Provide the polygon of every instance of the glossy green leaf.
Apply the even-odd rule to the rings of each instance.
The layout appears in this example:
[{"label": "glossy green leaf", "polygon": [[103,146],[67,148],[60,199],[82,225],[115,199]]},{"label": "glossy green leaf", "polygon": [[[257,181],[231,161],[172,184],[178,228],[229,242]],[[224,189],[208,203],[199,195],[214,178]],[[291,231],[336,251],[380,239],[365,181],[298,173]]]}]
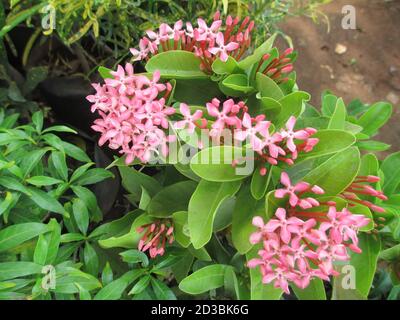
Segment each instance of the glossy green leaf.
[{"label": "glossy green leaf", "polygon": [[31,262],[26,262],[21,261],[17,262],[4,262],[0,263],[0,281],[26,276],[34,274],[40,274],[42,269],[42,266],[38,264]]},{"label": "glossy green leaf", "polygon": [[[237,147],[225,146],[216,146],[214,147],[204,149],[196,154],[192,159],[190,163],[190,167],[194,173],[203,179],[208,181],[219,182],[242,180],[251,174],[253,169],[250,164],[246,168],[241,160],[246,157],[251,158],[253,152],[249,150],[245,150]],[[240,163],[236,166],[232,165],[234,159]]]},{"label": "glossy green leaf", "polygon": [[338,130],[320,130],[311,137],[319,139],[318,145],[314,146],[313,150],[307,153],[299,153],[299,160],[311,158],[315,157],[319,157],[331,154],[337,153],[350,147],[355,143],[356,139],[352,134],[344,131]]},{"label": "glossy green leaf", "polygon": [[271,49],[274,43],[277,36],[276,32],[261,45],[259,47],[255,49],[253,54],[245,58],[238,63],[240,68],[244,70],[246,70],[250,68],[256,63],[258,63],[263,56],[264,54],[268,53]]},{"label": "glossy green leaf", "polygon": [[120,299],[123,293],[129,285],[143,274],[145,270],[140,269],[136,270],[132,270],[124,274],[124,275],[108,284],[99,291],[94,298],[94,300],[116,300]]},{"label": "glossy green leaf", "polygon": [[190,244],[189,230],[188,223],[188,215],[187,211],[179,211],[174,213],[172,217],[174,224],[174,237],[179,244],[185,248],[189,246]]},{"label": "glossy green leaf", "polygon": [[372,136],[377,133],[377,130],[385,124],[392,115],[392,108],[391,104],[383,102],[379,102],[374,104],[362,115],[358,121],[358,124],[363,127],[363,133]]},{"label": "glossy green leaf", "polygon": [[237,192],[241,185],[240,181],[228,182],[220,183],[201,180],[190,199],[188,213],[188,223],[191,241],[195,249],[203,247],[211,238],[214,219],[218,209],[223,201],[227,198],[232,196]]},{"label": "glossy green leaf", "polygon": [[274,121],[274,123],[277,129],[285,126],[288,119],[292,116],[298,117],[301,113],[303,109],[303,105],[305,102],[310,100],[310,96],[308,93],[301,91],[296,91],[280,99],[279,102],[281,106],[281,111],[278,115]]},{"label": "glossy green leaf", "polygon": [[389,195],[394,194],[400,183],[400,152],[396,152],[387,157],[383,162],[381,166],[381,169],[384,174],[385,178],[383,186],[383,190],[385,194]]},{"label": "glossy green leaf", "polygon": [[218,288],[224,286],[224,279],[225,271],[227,267],[226,265],[214,264],[200,269],[190,275],[181,281],[179,285],[179,289],[187,293],[195,295],[210,291],[210,290]]},{"label": "glossy green leaf", "polygon": [[250,250],[252,246],[249,240],[250,236],[255,230],[255,228],[252,224],[252,220],[254,216],[261,216],[265,215],[264,201],[258,201],[254,200],[251,194],[250,190],[250,186],[247,184],[242,187],[237,196],[237,198],[233,213],[232,228],[232,240],[235,247],[239,253],[244,254]]},{"label": "glossy green leaf", "polygon": [[257,200],[259,200],[264,197],[265,194],[269,185],[271,177],[272,169],[270,168],[268,173],[267,174],[263,176],[261,175],[259,169],[261,168],[257,168],[254,172],[252,176],[251,183],[251,193],[253,197]]},{"label": "glossy green leaf", "polygon": [[310,183],[310,184],[317,185],[324,189],[326,196],[338,194],[348,187],[357,175],[360,165],[360,154],[357,148],[353,147],[336,154],[328,160],[307,174],[303,180]]},{"label": "glossy green leaf", "polygon": [[39,235],[49,231],[48,226],[41,223],[29,222],[27,223],[22,223],[10,226],[5,228],[0,231],[0,252],[8,250],[13,248],[19,245],[24,242],[36,237]]},{"label": "glossy green leaf", "polygon": [[151,200],[148,206],[147,210],[150,215],[156,217],[169,217],[174,213],[178,211],[183,211],[187,210],[189,200],[196,187],[197,183],[193,181],[182,181],[166,187],[156,194]]},{"label": "glossy green leaf", "polygon": [[253,87],[249,85],[247,76],[243,74],[232,74],[228,76],[220,83],[220,90],[227,96],[236,97],[240,97],[249,94],[255,90]]},{"label": "glossy green leaf", "polygon": [[167,78],[185,79],[186,78],[206,78],[208,77],[205,73],[201,71],[200,66],[201,60],[192,53],[187,51],[175,50],[170,51],[162,52],[154,56],[147,62],[146,67],[147,72],[153,72],[159,70],[162,77]]},{"label": "glossy green leaf", "polygon": [[318,278],[314,278],[316,279],[311,280],[309,285],[307,287],[303,289],[299,288],[295,285],[291,285],[291,287],[295,294],[299,300],[327,300],[324,284],[322,280]]},{"label": "glossy green leaf", "polygon": [[261,97],[267,97],[272,98],[276,100],[281,100],[284,96],[284,95],[282,91],[276,83],[276,82],[267,76],[263,74],[258,72],[256,75],[256,88],[260,94]]},{"label": "glossy green leaf", "polygon": [[337,100],[337,101],[334,113],[332,115],[330,121],[328,125],[328,129],[331,129],[344,130],[345,126],[345,122],[347,113],[346,107],[342,98],[341,98]]},{"label": "glossy green leaf", "polygon": [[86,234],[88,228],[89,222],[89,213],[87,208],[85,204],[81,199],[77,198],[73,200],[72,208],[75,221],[80,231],[84,234]]},{"label": "glossy green leaf", "polygon": [[215,59],[215,60],[212,65],[212,70],[217,74],[222,75],[227,74],[231,74],[238,70],[239,68],[238,64],[235,59],[230,56],[228,56],[228,60],[225,62],[220,59]]}]

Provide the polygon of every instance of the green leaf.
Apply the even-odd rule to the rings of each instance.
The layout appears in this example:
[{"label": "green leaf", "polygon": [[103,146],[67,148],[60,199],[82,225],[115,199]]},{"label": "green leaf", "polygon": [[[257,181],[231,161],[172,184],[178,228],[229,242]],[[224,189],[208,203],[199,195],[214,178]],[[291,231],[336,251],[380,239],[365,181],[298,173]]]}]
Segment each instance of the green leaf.
[{"label": "green leaf", "polygon": [[89,243],[90,242],[86,242],[83,253],[83,259],[85,266],[85,271],[94,276],[97,277],[99,269],[99,259],[95,250]]},{"label": "green leaf", "polygon": [[299,288],[295,285],[290,286],[299,300],[325,300],[327,299],[323,281],[318,278],[314,278],[316,279],[311,280],[309,285],[306,288],[302,289]]},{"label": "green leaf", "polygon": [[111,282],[104,287],[95,295],[94,300],[116,300],[120,299],[123,293],[129,285],[143,274],[145,270],[140,269],[136,270],[133,270],[126,273],[118,279]]},{"label": "green leaf", "polygon": [[144,291],[150,283],[152,277],[149,275],[144,275],[143,277],[139,279],[139,280],[133,287],[128,294],[129,295],[133,295],[138,294]]},{"label": "green leaf", "polygon": [[268,174],[267,174],[263,176],[260,174],[260,168],[259,166],[254,172],[252,176],[251,183],[251,193],[253,197],[257,200],[259,200],[264,197],[264,196],[266,192],[271,178],[272,168],[270,168]]},{"label": "green leaf", "polygon": [[362,133],[372,136],[377,133],[377,130],[381,127],[388,121],[392,114],[392,108],[391,104],[383,102],[377,102],[370,107],[360,118],[358,121],[358,124],[363,127]]},{"label": "green leaf", "polygon": [[13,204],[14,200],[13,194],[10,192],[6,192],[6,195],[4,199],[0,203],[0,216],[5,212],[7,212]]},{"label": "green leaf", "polygon": [[61,143],[62,147],[67,155],[72,158],[79,161],[84,162],[91,162],[91,160],[84,151],[80,148],[70,143],[63,141],[61,141]]},{"label": "green leaf", "polygon": [[323,97],[322,101],[322,105],[321,110],[323,115],[326,116],[330,117],[334,112],[338,98],[335,96],[331,94],[325,94]]},{"label": "green leaf", "polygon": [[172,290],[163,282],[157,279],[152,277],[151,280],[152,287],[156,296],[157,300],[176,300],[176,297]]},{"label": "green leaf", "polygon": [[284,95],[282,91],[275,81],[270,78],[262,73],[258,72],[256,75],[256,88],[259,92],[262,98],[263,97],[267,97],[272,98],[276,100],[281,100],[284,96]]},{"label": "green leaf", "polygon": [[43,112],[41,111],[36,111],[32,116],[32,121],[35,126],[36,131],[39,133],[40,133],[43,127]]},{"label": "green leaf", "polygon": [[280,99],[279,102],[281,106],[281,112],[277,116],[277,117],[274,121],[276,128],[280,128],[284,126],[291,116],[299,117],[303,109],[303,105],[305,102],[310,100],[310,96],[308,93],[301,91],[296,91]]},{"label": "green leaf", "polygon": [[28,153],[25,158],[21,161],[20,166],[24,173],[24,177],[27,177],[30,173],[39,163],[42,159],[43,157],[49,150],[48,148],[44,148],[42,149],[36,150]]},{"label": "green leaf", "polygon": [[396,152],[387,157],[383,162],[381,166],[381,169],[385,177],[383,187],[383,192],[387,195],[394,194],[396,190],[400,183],[400,152]]},{"label": "green leaf", "polygon": [[72,205],[73,213],[76,223],[79,229],[82,233],[86,235],[89,223],[89,215],[88,210],[84,202],[80,199],[76,197],[73,201]]},{"label": "green leaf", "polygon": [[200,70],[200,66],[201,60],[192,53],[187,51],[175,50],[170,51],[162,52],[152,57],[147,63],[145,67],[148,72],[154,72],[157,70],[159,70],[162,77],[167,78],[181,79],[190,78],[207,78],[208,76]]},{"label": "green leaf", "polygon": [[73,129],[63,125],[56,125],[45,129],[42,133],[53,132],[61,132],[77,134],[77,131],[73,130]]},{"label": "green leaf", "polygon": [[78,198],[80,198],[85,204],[87,208],[92,215],[93,219],[96,217],[100,217],[101,220],[102,213],[97,203],[97,199],[94,193],[87,188],[80,186],[71,186],[71,188]]},{"label": "green leaf", "polygon": [[146,255],[142,252],[138,250],[126,250],[128,251],[121,252],[120,255],[122,256],[122,260],[128,263],[135,263],[142,262],[140,263],[144,266],[142,267],[147,267],[149,263],[149,261]]},{"label": "green leaf", "polygon": [[87,185],[94,184],[109,178],[113,178],[114,176],[111,172],[101,168],[93,168],[95,169],[90,169],[81,175],[75,182],[75,184],[80,185]]},{"label": "green leaf", "polygon": [[187,211],[179,211],[174,213],[172,217],[174,226],[174,237],[179,244],[184,247],[187,248],[190,244],[189,230],[188,223],[188,215]]},{"label": "green leaf", "polygon": [[132,194],[139,198],[142,192],[142,186],[148,191],[151,196],[153,196],[161,190],[161,186],[159,182],[154,178],[136,170],[135,168],[126,166],[119,166],[118,168],[121,176],[122,182],[123,187]]},{"label": "green leaf", "polygon": [[112,78],[114,77],[111,74],[112,70],[108,68],[101,66],[99,66],[98,71],[103,79]]},{"label": "green leaf", "polygon": [[238,62],[239,67],[244,70],[246,70],[250,68],[256,63],[258,63],[263,56],[264,54],[268,53],[271,49],[277,36],[276,32],[260,46],[259,47],[255,49],[253,54]]},{"label": "green leaf", "polygon": [[345,122],[347,113],[346,107],[342,98],[341,98],[337,100],[337,101],[334,113],[332,115],[330,121],[328,125],[328,129],[333,129],[344,130],[345,126]]},{"label": "green leaf", "polygon": [[[238,147],[224,146],[214,146],[216,147],[206,148],[199,152],[191,159],[190,166],[193,172],[204,180],[216,182],[223,182],[241,180],[252,174],[252,167],[243,167],[243,158],[246,157],[250,158],[253,156],[253,152],[249,149],[244,150]],[[233,166],[232,164],[234,160],[239,162],[238,166]],[[250,165],[254,165],[252,161]]]},{"label": "green leaf", "polygon": [[303,179],[303,181],[308,182],[313,185],[317,185],[324,189],[326,196],[333,195],[337,195],[348,187],[357,175],[360,165],[360,154],[357,148],[352,147],[336,154],[306,175]]},{"label": "green leaf", "polygon": [[174,92],[174,100],[185,103],[189,105],[201,105],[205,106],[207,102],[211,101],[214,97],[221,98],[221,92],[217,83],[213,81],[208,78],[200,79],[191,79],[176,79],[176,86]]},{"label": "green leaf", "polygon": [[113,272],[110,265],[108,261],[107,260],[105,267],[104,267],[102,272],[101,279],[103,286],[107,285],[113,281]]},{"label": "green leaf", "polygon": [[235,247],[239,253],[244,254],[250,250],[252,246],[249,240],[250,236],[255,230],[255,228],[252,224],[252,220],[254,216],[265,216],[265,210],[264,201],[256,201],[254,200],[250,191],[250,186],[247,184],[242,187],[237,196],[237,198],[233,213],[232,228],[232,240]]},{"label": "green leaf", "polygon": [[60,183],[62,182],[61,180],[50,177],[44,176],[34,176],[32,177],[27,179],[26,181],[30,184],[40,187],[41,186],[48,186]]},{"label": "green leaf", "polygon": [[188,203],[190,198],[196,187],[196,182],[192,181],[182,181],[166,187],[156,194],[151,200],[148,206],[147,210],[149,215],[156,217],[169,217],[174,213],[178,211],[183,211],[187,210]]},{"label": "green leaf", "polygon": [[66,162],[65,154],[59,151],[53,151],[51,155],[51,162],[56,170],[59,177],[63,179],[63,181],[68,181],[68,168]]},{"label": "green leaf", "polygon": [[220,59],[215,59],[215,60],[212,65],[212,69],[216,74],[220,75],[231,74],[238,70],[239,68],[238,64],[236,60],[230,56],[228,56],[228,60],[225,62]]},{"label": "green leaf", "polygon": [[192,294],[194,295],[203,293],[223,286],[224,284],[224,279],[225,271],[227,267],[226,265],[214,264],[200,269],[190,275],[181,281],[179,285],[179,289],[186,293]]},{"label": "green leaf", "polygon": [[68,294],[79,293],[79,288],[74,284],[78,283],[83,289],[87,291],[91,291],[96,289],[101,288],[101,284],[98,279],[93,276],[78,269],[71,267],[66,267],[58,265],[56,269],[57,280],[56,285],[54,292],[64,294]]},{"label": "green leaf", "polygon": [[43,234],[40,234],[36,245],[34,253],[33,262],[40,265],[45,265],[48,249],[48,245],[49,245],[46,239]]},{"label": "green leaf", "polygon": [[[381,247],[381,242],[379,237],[375,235],[371,235],[364,233],[360,233],[358,237],[359,239],[359,246],[362,251],[361,255],[351,252],[350,268],[344,270],[345,265],[338,266],[338,270],[341,275],[335,278],[334,289],[332,297],[337,300],[352,299],[367,299],[370,290],[372,285],[377,265],[378,258]],[[355,279],[355,289],[345,287],[344,285],[351,283]]]},{"label": "green leaf", "polygon": [[24,242],[36,237],[39,235],[49,231],[49,229],[47,225],[40,223],[28,222],[30,223],[22,223],[14,225],[7,227],[0,231],[0,252],[8,250],[13,248],[19,245]]},{"label": "green leaf", "polygon": [[48,248],[46,257],[45,262],[46,265],[51,264],[53,264],[57,257],[58,252],[61,239],[61,227],[59,223],[58,223],[56,219],[53,218],[49,220],[48,226],[51,232],[46,233],[45,236],[46,240],[48,244]]},{"label": "green leaf", "polygon": [[188,213],[188,223],[191,241],[195,249],[203,247],[211,238],[213,229],[213,224],[216,213],[221,204],[225,199],[234,195],[239,190],[241,183],[240,181],[219,183],[215,182],[210,182],[202,179],[190,199]]},{"label": "green leaf", "polygon": [[227,96],[236,97],[240,97],[249,94],[255,90],[252,86],[249,85],[247,76],[243,74],[232,74],[228,76],[223,80],[223,81],[219,83],[220,90]]},{"label": "green leaf", "polygon": [[374,151],[384,151],[388,150],[391,146],[391,145],[378,141],[368,140],[370,141],[358,141],[356,144],[356,146],[360,148],[361,150]]},{"label": "green leaf", "polygon": [[0,281],[17,278],[20,277],[28,276],[34,274],[40,274],[42,269],[42,266],[38,264],[31,262],[25,262],[19,261],[21,262],[6,262],[0,263]]},{"label": "green leaf", "polygon": [[37,205],[43,209],[53,212],[61,214],[65,214],[65,211],[62,205],[53,197],[47,193],[39,189],[33,187],[29,187],[28,189],[30,194],[31,194],[31,200],[35,202]]},{"label": "green leaf", "polygon": [[350,133],[344,131],[338,130],[320,130],[311,137],[320,139],[318,143],[313,149],[313,150],[307,153],[299,153],[299,160],[312,158],[315,157],[319,157],[331,154],[335,154],[344,150],[348,148],[355,143],[356,139],[355,136]]}]

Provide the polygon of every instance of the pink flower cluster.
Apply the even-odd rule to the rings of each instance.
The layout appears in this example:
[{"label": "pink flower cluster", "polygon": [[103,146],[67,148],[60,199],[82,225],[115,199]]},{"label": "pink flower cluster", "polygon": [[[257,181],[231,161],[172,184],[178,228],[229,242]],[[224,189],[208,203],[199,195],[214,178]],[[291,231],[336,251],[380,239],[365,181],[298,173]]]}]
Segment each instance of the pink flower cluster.
[{"label": "pink flower cluster", "polygon": [[[242,142],[248,140],[253,150],[259,154],[258,159],[265,164],[277,165],[279,161],[287,163],[291,165],[297,157],[299,152],[310,152],[319,141],[319,139],[310,137],[318,131],[313,128],[307,128],[299,130],[294,130],[296,119],[294,116],[290,117],[286,124],[286,128],[272,134],[270,132],[271,122],[266,120],[265,115],[258,115],[252,118],[248,112],[248,108],[243,101],[235,103],[233,99],[226,100],[222,103],[215,97],[212,101],[206,104],[208,115],[216,119],[211,126],[210,136],[218,141],[226,128],[233,132],[233,136],[236,141]],[[263,175],[267,174],[266,168],[262,168],[259,172]],[[196,119],[202,116],[198,113]],[[190,118],[184,118],[189,122]],[[296,144],[297,140],[302,142]]]},{"label": "pink flower cluster", "polygon": [[[315,199],[306,195],[307,193],[322,194],[323,190],[317,186],[310,186],[307,182],[302,182],[292,185],[286,173],[281,176],[281,181],[285,188],[276,190],[275,195],[278,199],[289,195],[288,208],[278,208],[275,214],[276,218],[270,220],[265,224],[261,217],[253,218],[253,225],[259,229],[250,236],[250,243],[255,244],[262,242],[263,247],[258,253],[259,257],[248,261],[248,268],[255,268],[259,265],[262,276],[262,282],[266,284],[273,282],[275,287],[280,288],[289,294],[289,282],[293,283],[300,288],[306,288],[314,277],[329,281],[329,277],[338,275],[333,266],[334,261],[346,261],[350,259],[347,248],[356,253],[360,253],[357,234],[358,230],[369,223],[369,219],[362,215],[353,214],[346,208],[338,211],[334,202],[320,203]],[[320,207],[322,212],[306,211],[303,210]],[[329,206],[328,212],[321,206]]]},{"label": "pink flower cluster", "polygon": [[168,117],[174,113],[175,109],[166,105],[166,101],[171,90],[171,84],[159,83],[160,73],[156,71],[151,79],[143,75],[134,74],[132,65],[128,63],[125,68],[118,66],[117,72],[111,72],[113,78],[105,79],[105,85],[92,84],[97,93],[86,98],[92,103],[91,112],[98,111],[100,118],[95,120],[92,128],[101,134],[99,145],[107,143],[111,149],[120,149],[120,153],[126,155],[126,163],[130,164],[136,158],[145,163],[149,161],[153,152],[158,154],[160,150],[165,157],[168,153],[168,143],[174,140],[176,136],[167,136],[165,131],[168,127]]},{"label": "pink flower cluster", "polygon": [[239,18],[227,17],[224,24],[220,18],[220,14],[218,11],[214,16],[214,20],[210,26],[200,17],[197,21],[198,27],[193,27],[191,23],[187,22],[185,26],[181,20],[177,21],[172,27],[165,23],[161,24],[158,31],[147,31],[147,37],[144,37],[140,40],[138,49],[134,48],[130,49],[135,61],[146,59],[151,55],[155,55],[161,52],[172,50],[183,50],[193,52],[202,60],[201,68],[207,72],[212,72],[211,66],[214,60],[218,57],[223,61],[227,60],[230,55],[237,60],[244,54],[251,44],[251,32],[254,27],[254,22],[247,17],[240,22]]},{"label": "pink flower cluster", "polygon": [[160,221],[155,221],[155,222],[140,227],[135,230],[139,233],[145,232],[143,236],[139,242],[138,246],[138,250],[144,252],[148,250],[151,258],[154,258],[159,255],[161,256],[165,253],[165,249],[166,243],[170,244],[174,241],[173,230],[174,230],[173,226],[168,226],[168,223],[163,223]]}]

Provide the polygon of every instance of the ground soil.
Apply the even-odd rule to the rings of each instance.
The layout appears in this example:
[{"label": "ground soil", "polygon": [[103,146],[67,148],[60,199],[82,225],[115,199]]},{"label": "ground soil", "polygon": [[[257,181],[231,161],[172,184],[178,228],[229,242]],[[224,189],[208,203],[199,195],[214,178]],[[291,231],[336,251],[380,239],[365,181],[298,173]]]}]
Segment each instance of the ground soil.
[{"label": "ground soil", "polygon": [[[391,152],[400,150],[400,128],[399,124],[400,114],[400,0],[334,0],[329,4],[320,8],[329,19],[330,31],[322,19],[318,25],[306,17],[296,17],[288,19],[279,27],[292,38],[294,45],[299,52],[299,58],[296,64],[296,69],[298,73],[298,81],[300,88],[312,94],[312,103],[316,106],[320,105],[320,93],[327,88],[337,95],[343,97],[348,104],[353,98],[360,98],[365,104],[383,100],[390,101],[394,106],[394,116],[376,139],[392,144]],[[351,4],[356,8],[356,30],[346,30],[342,28],[342,6]],[[337,44],[345,46],[347,50],[343,55],[335,52]]]}]

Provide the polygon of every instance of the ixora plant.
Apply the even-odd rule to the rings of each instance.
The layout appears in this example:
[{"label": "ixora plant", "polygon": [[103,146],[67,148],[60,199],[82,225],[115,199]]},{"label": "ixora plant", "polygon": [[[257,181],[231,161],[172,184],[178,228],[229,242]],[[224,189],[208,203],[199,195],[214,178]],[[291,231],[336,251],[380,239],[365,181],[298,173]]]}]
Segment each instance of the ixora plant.
[{"label": "ixora plant", "polygon": [[[310,95],[298,89],[293,65],[297,54],[290,48],[281,53],[274,46],[275,34],[256,49],[252,44],[253,22],[248,18],[241,20],[229,16],[223,20],[217,12],[211,25],[199,18],[196,26],[178,20],[172,27],[162,23],[158,31],[148,31],[136,49],[131,49],[134,61],[142,61],[147,73],[135,73],[131,63],[114,71],[99,67],[106,83],[93,85],[96,92],[86,98],[92,103],[92,111],[99,114],[92,128],[101,134],[99,143],[119,152],[123,156],[112,163],[120,169],[124,188],[130,193],[126,196],[138,209],[129,214],[129,231],[98,240],[101,248],[131,248],[122,255],[131,263],[144,262],[148,266],[146,251],[159,265],[150,270],[159,276],[156,285],[149,272],[143,274],[130,292],[145,297],[170,298],[187,294],[198,295],[203,298],[228,296],[239,299],[279,299],[283,293],[290,294],[290,287],[299,299],[326,299],[327,293],[333,298],[367,298],[370,290],[381,250],[386,249],[385,238],[398,239],[398,188],[400,177],[394,171],[398,153],[381,162],[371,151],[384,151],[390,146],[370,139],[391,116],[392,106],[382,102],[369,106],[354,102],[346,107],[343,100],[329,93],[324,94],[321,112],[309,104]],[[168,266],[171,272],[158,272]],[[111,287],[105,287],[100,292],[111,291]]]}]

